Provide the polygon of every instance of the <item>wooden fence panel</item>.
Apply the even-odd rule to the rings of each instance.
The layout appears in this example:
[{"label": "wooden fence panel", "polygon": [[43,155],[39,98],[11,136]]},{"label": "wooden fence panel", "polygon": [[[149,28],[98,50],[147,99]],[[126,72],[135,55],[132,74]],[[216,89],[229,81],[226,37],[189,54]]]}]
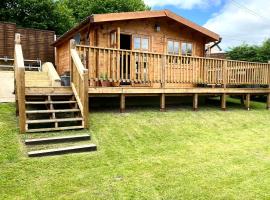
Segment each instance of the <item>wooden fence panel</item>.
[{"label": "wooden fence panel", "polygon": [[14,37],[15,33],[19,33],[21,36],[21,44],[23,52],[24,59],[33,60],[39,59],[43,62],[50,62],[54,63],[54,47],[50,45],[55,41],[55,35],[54,31],[43,30],[27,28],[16,28],[16,24],[12,23],[0,22],[0,57],[2,58],[6,57],[10,58],[14,58],[14,48],[15,44],[14,41]]}]

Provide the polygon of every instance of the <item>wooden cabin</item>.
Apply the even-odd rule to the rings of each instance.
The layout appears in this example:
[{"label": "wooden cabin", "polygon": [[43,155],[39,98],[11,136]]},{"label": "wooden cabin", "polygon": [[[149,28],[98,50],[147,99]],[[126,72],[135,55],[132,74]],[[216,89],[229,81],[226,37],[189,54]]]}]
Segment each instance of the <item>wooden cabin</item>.
[{"label": "wooden cabin", "polygon": [[[245,108],[250,110],[250,99],[252,95],[262,95],[267,96],[266,108],[270,109],[270,64],[230,60],[206,57],[205,49],[206,43],[217,44],[222,40],[219,35],[175,14],[167,10],[161,11],[150,11],[91,15],[81,23],[57,39],[53,44],[56,48],[56,71],[52,63],[45,63],[40,72],[26,72],[19,33],[16,35],[14,59],[16,98],[18,103],[19,123],[21,132],[36,132],[88,128],[89,98],[113,96],[120,98],[120,112],[125,111],[125,101],[127,96],[156,96],[160,98],[160,110],[165,111],[166,96],[193,96],[193,110],[198,110],[198,96],[215,95],[220,96],[222,110],[226,110],[226,95],[239,95],[245,98]],[[70,86],[61,85],[59,75],[70,74]],[[47,118],[35,119],[40,113],[45,114]],[[33,110],[34,104],[39,106]],[[69,118],[63,116],[68,114]]]},{"label": "wooden cabin", "polygon": [[[205,57],[205,45],[210,42],[218,42],[221,36],[167,10],[160,11],[149,11],[124,13],[100,14],[90,16],[80,24],[64,34],[54,44],[57,50],[56,68],[59,74],[63,74],[70,71],[70,39],[74,39],[77,45],[82,45],[80,56],[87,69],[89,69],[90,86],[95,87],[99,85],[98,81],[107,79],[111,82],[110,86],[137,86],[160,87],[161,73],[162,55],[171,55],[168,61],[171,66],[179,62],[175,56],[181,55],[186,56]],[[194,84],[187,83],[173,82],[167,84],[168,87],[195,87]],[[197,69],[190,69],[188,73],[189,79]],[[175,75],[181,75],[185,72],[182,70],[174,71]],[[93,47],[90,49],[83,49],[83,45],[87,45]],[[180,62],[188,64],[191,60],[187,59]],[[149,82],[151,78],[157,79],[154,84]]]}]

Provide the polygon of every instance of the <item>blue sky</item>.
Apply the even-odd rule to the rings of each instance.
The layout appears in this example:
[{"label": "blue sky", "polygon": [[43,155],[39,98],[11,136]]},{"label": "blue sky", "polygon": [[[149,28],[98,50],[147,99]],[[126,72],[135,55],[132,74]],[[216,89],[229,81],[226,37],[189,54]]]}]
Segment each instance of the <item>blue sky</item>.
[{"label": "blue sky", "polygon": [[198,8],[198,7],[191,9],[182,9],[179,7],[171,5],[157,6],[152,6],[152,9],[155,10],[169,9],[170,10],[181,16],[186,18],[200,25],[204,25],[213,15],[215,13],[216,13],[221,10],[224,4],[220,3],[222,4],[207,7],[205,8]]},{"label": "blue sky", "polygon": [[156,10],[169,9],[177,14],[186,18],[220,35],[223,39],[220,46],[226,51],[228,48],[240,45],[244,43],[253,45],[260,45],[265,40],[270,37],[270,14],[269,10],[270,6],[270,0],[144,0],[147,5],[151,6],[152,10]]}]

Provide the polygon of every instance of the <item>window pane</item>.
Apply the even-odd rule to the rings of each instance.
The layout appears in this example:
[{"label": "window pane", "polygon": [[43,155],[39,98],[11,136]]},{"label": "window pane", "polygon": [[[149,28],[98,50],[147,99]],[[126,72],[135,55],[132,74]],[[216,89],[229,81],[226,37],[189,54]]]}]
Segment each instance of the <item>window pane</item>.
[{"label": "window pane", "polygon": [[149,49],[149,39],[147,38],[143,38],[142,41],[142,49],[147,50]]},{"label": "window pane", "polygon": [[186,43],[182,43],[181,47],[182,55],[186,55],[187,49],[187,44]]},{"label": "window pane", "polygon": [[174,54],[178,55],[179,51],[179,42],[174,42]]},{"label": "window pane", "polygon": [[168,52],[169,54],[173,54],[174,52],[174,46],[173,41],[168,40],[168,48],[167,46]]},{"label": "window pane", "polygon": [[140,38],[139,37],[135,37],[134,40],[134,49],[140,49],[141,45],[140,44]]},{"label": "window pane", "polygon": [[115,33],[113,31],[111,34],[111,45],[114,45],[116,42]]},{"label": "window pane", "polygon": [[80,34],[79,33],[75,35],[74,38],[76,44],[80,44],[81,38]]},{"label": "window pane", "polygon": [[187,53],[188,55],[192,55],[192,44],[191,43],[187,43]]}]

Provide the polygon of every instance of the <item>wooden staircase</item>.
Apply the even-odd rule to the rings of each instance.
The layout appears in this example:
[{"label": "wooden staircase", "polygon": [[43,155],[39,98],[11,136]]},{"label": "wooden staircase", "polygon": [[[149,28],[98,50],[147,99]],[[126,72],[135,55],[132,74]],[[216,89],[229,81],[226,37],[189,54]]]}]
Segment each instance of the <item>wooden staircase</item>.
[{"label": "wooden staircase", "polygon": [[27,95],[25,105],[26,103],[26,132],[37,132],[58,131],[63,130],[84,129],[84,123],[81,111],[75,98],[73,94],[62,94],[52,93],[54,94],[31,95]]},{"label": "wooden staircase", "polygon": [[[70,146],[65,146],[65,142],[70,142],[84,140],[88,137],[84,135],[76,135],[66,136],[66,131],[69,131],[88,128],[88,71],[82,64],[80,58],[73,45],[73,49],[71,51],[71,62],[72,60],[71,72],[72,78],[71,83],[71,87],[62,87],[60,78],[52,64],[48,63],[43,64],[41,71],[25,71],[24,63],[20,41],[20,37],[18,33],[15,36],[14,66],[15,74],[15,86],[18,118],[19,122],[20,132],[25,133],[25,143],[28,148],[28,156],[32,157],[50,155],[56,155],[66,153],[91,151],[96,150],[96,145],[92,144],[78,144]],[[46,137],[32,137],[36,133],[40,134],[41,132]],[[45,143],[53,143],[53,146],[49,146]],[[56,136],[54,135],[59,133],[63,136]],[[60,132],[54,133],[55,131],[62,131],[65,130],[65,132]],[[50,132],[54,134],[53,137],[49,134]],[[33,145],[37,148],[28,147]]]}]

